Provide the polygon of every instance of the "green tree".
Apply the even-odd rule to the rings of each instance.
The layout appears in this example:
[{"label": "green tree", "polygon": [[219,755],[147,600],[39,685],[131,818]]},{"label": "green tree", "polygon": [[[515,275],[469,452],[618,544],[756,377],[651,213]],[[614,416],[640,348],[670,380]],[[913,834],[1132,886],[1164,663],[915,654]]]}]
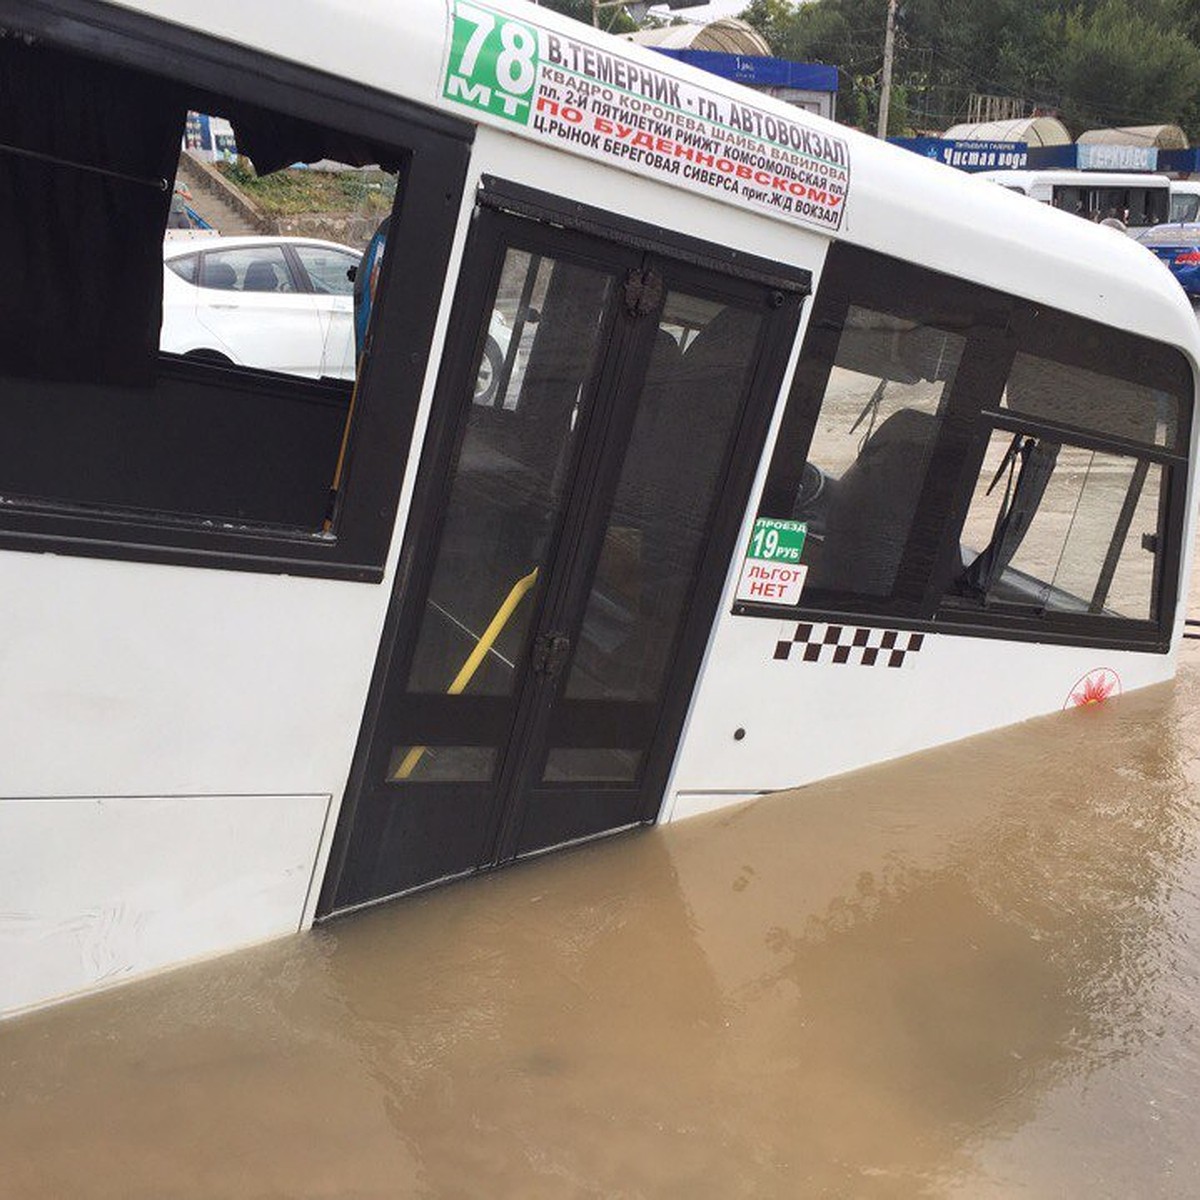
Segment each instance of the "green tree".
[{"label": "green tree", "polygon": [[[975,92],[1009,96],[1024,103],[1060,109],[1076,130],[1083,125],[1174,122],[1200,134],[1200,2],[1196,0],[900,0],[894,79],[908,95],[908,124],[939,129],[965,118],[968,98]],[[871,116],[877,109],[887,0],[751,0],[741,16],[763,33],[778,56],[835,65],[843,72],[839,111],[842,120],[872,129]]]},{"label": "green tree", "polygon": [[791,0],[752,0],[739,17],[754,27],[767,41],[775,55],[786,58],[785,49],[789,46],[796,23],[797,12]]},{"label": "green tree", "polygon": [[[536,0],[541,6],[591,25],[593,20],[591,0]],[[617,33],[632,32],[638,28],[637,24],[628,14],[624,8],[603,10],[600,15],[600,28]]]},{"label": "green tree", "polygon": [[[753,0],[740,16],[762,33],[776,56],[787,59],[822,63],[839,67],[838,117],[845,123],[873,130],[877,116],[888,0],[822,0],[798,5],[790,0]],[[889,127],[902,131],[907,125],[905,103],[897,104],[894,91]]]},{"label": "green tree", "polygon": [[1196,127],[1198,116],[1197,97],[1200,93],[1200,47],[1182,35],[1157,24],[1153,14],[1134,9],[1124,0],[1106,0],[1087,14],[1081,8],[1067,16],[1061,66],[1064,111],[1074,126],[1121,125],[1174,122]]}]

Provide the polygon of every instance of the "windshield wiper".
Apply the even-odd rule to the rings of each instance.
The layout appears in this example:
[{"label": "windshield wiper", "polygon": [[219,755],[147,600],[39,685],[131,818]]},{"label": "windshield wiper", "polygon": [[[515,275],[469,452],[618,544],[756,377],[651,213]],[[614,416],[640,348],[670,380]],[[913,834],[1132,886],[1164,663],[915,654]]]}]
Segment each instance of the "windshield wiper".
[{"label": "windshield wiper", "polygon": [[957,580],[959,595],[981,600],[985,599],[1016,553],[1029,529],[1055,468],[1060,446],[1018,433],[1013,438],[987,490],[987,495],[992,492],[1001,478],[1007,474],[1004,496],[996,517],[991,538],[976,558],[966,567]]}]

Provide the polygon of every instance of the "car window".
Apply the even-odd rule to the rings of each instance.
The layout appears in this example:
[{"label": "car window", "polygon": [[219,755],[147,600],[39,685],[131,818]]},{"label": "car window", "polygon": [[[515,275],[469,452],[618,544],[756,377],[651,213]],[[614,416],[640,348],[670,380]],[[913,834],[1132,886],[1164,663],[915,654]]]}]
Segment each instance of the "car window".
[{"label": "car window", "polygon": [[359,255],[328,247],[297,245],[293,247],[310,278],[313,290],[318,293],[350,296],[353,292],[353,281],[350,268],[356,268],[360,260]]},{"label": "car window", "polygon": [[200,286],[211,289],[239,291],[250,293],[284,293],[296,291],[282,247],[263,245],[206,252],[203,256]]},{"label": "car window", "polygon": [[167,260],[166,265],[169,269],[186,282],[195,283],[196,273],[199,255],[190,254]]}]

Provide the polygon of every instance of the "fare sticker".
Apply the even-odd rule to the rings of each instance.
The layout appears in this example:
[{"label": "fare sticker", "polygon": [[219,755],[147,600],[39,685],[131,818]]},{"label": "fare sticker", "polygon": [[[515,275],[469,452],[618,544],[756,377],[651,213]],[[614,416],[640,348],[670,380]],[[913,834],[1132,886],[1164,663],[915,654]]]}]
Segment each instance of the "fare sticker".
[{"label": "fare sticker", "polygon": [[799,603],[808,567],[800,562],[807,531],[806,523],[801,522],[759,518],[755,523],[746,554],[735,597],[737,601],[793,606]]}]

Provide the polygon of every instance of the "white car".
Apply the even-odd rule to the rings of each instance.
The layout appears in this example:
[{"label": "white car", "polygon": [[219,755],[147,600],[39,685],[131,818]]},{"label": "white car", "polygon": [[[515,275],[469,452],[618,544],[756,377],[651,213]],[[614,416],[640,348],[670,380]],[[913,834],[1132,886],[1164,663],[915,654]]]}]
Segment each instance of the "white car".
[{"label": "white car", "polygon": [[336,243],[304,238],[250,237],[211,237],[201,241],[168,241],[164,243],[164,294],[160,349],[171,353],[310,377],[354,378],[356,363],[353,317],[353,277],[362,257],[359,251]]}]

